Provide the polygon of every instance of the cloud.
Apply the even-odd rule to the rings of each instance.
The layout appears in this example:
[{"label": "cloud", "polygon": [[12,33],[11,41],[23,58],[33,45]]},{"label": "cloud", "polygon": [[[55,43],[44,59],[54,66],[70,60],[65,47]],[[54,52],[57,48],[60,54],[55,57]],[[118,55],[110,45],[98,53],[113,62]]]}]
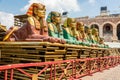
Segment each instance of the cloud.
[{"label": "cloud", "polygon": [[97,0],[89,0],[89,3],[94,4],[96,1]]},{"label": "cloud", "polygon": [[7,29],[12,26],[14,25],[14,15],[10,13],[2,12],[0,12],[0,22],[1,24],[6,26],[7,28]]},{"label": "cloud", "polygon": [[26,11],[31,4],[34,3],[42,3],[46,5],[47,12],[54,11],[62,12],[66,11],[71,12],[76,12],[80,11],[80,7],[78,3],[78,0],[29,0],[29,2],[27,3],[30,3],[25,6],[20,10],[22,11]]}]

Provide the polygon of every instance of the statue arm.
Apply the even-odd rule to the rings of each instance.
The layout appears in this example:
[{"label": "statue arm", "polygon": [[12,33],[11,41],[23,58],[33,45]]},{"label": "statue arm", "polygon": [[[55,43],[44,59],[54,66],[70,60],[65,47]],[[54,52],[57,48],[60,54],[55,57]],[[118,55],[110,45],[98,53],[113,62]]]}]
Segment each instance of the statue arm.
[{"label": "statue arm", "polygon": [[28,17],[27,21],[28,21],[30,25],[35,26],[34,21],[32,17]]},{"label": "statue arm", "polygon": [[63,34],[65,39],[69,39],[70,37],[70,33],[68,29],[69,28],[64,27],[66,28],[63,28]]},{"label": "statue arm", "polygon": [[92,35],[92,42],[95,43],[97,42],[95,38],[96,37]]},{"label": "statue arm", "polygon": [[55,35],[53,27],[51,23],[48,24],[49,34],[50,36],[54,37]]},{"label": "statue arm", "polygon": [[84,35],[84,40],[87,40],[87,36],[85,32]]},{"label": "statue arm", "polygon": [[87,35],[87,41],[91,43],[93,43],[93,36],[92,35],[88,35],[87,33],[86,37]]},{"label": "statue arm", "polygon": [[79,40],[80,40],[79,32],[77,30],[76,35],[77,33],[76,39]]},{"label": "statue arm", "polygon": [[9,34],[5,34],[7,35],[3,38],[3,41],[7,41],[11,36],[12,35],[15,33],[13,32],[19,29],[18,27],[14,27],[7,33]]}]

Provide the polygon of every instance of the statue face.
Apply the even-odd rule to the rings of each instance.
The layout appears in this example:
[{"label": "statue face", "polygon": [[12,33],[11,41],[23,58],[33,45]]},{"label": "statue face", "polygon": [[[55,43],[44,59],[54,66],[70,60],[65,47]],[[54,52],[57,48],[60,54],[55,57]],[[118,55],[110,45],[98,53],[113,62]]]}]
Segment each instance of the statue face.
[{"label": "statue face", "polygon": [[92,30],[92,34],[96,36],[100,35],[99,34],[98,29],[94,28]]},{"label": "statue face", "polygon": [[52,15],[51,19],[52,17],[52,22],[56,23],[57,24],[61,23],[61,14],[57,12],[52,12],[51,15]]},{"label": "statue face", "polygon": [[97,37],[99,35],[98,31],[96,31],[95,34]]},{"label": "statue face", "polygon": [[92,33],[92,30],[90,29],[88,29],[87,33],[90,34]]},{"label": "statue face", "polygon": [[77,22],[77,29],[82,32],[84,32],[84,24],[81,22]]},{"label": "statue face", "polygon": [[61,23],[61,16],[53,16],[53,21],[58,24]]},{"label": "statue face", "polygon": [[34,8],[34,11],[35,15],[36,15],[41,18],[44,18],[45,17],[45,13],[46,11],[45,6],[41,6],[43,7],[38,8],[40,7],[36,8]]},{"label": "statue face", "polygon": [[76,23],[73,22],[70,24],[72,28],[75,28],[76,27]]},{"label": "statue face", "polygon": [[79,26],[79,30],[81,31],[84,31],[84,26]]},{"label": "statue face", "polygon": [[70,23],[69,21],[69,26],[73,28],[76,28],[76,23],[75,19],[71,18]]},{"label": "statue face", "polygon": [[84,27],[79,28],[82,30],[80,31],[84,31]]}]

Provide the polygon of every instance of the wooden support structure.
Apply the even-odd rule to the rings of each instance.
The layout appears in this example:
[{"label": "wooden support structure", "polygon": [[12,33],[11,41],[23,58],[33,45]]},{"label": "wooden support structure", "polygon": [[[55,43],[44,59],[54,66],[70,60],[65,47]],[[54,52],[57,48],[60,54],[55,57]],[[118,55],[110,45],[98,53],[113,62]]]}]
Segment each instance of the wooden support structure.
[{"label": "wooden support structure", "polygon": [[2,60],[1,64],[7,64],[20,63],[37,62],[44,62],[48,61],[65,60],[70,59],[83,58],[88,58],[99,57],[110,56],[106,53],[104,52],[108,49],[102,48],[88,47],[77,45],[63,44],[57,43],[41,42],[0,42],[1,58],[1,62]]}]

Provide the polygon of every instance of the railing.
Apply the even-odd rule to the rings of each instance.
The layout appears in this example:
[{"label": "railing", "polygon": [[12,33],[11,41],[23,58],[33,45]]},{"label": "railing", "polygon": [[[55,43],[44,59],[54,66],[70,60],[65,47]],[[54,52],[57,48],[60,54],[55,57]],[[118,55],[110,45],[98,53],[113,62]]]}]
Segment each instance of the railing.
[{"label": "railing", "polygon": [[[65,79],[69,80],[78,79],[82,77],[87,75],[91,75],[93,73],[98,72],[103,70],[108,69],[112,67],[117,66],[119,63],[120,65],[120,56],[113,56],[115,57],[110,56],[112,57],[108,57],[92,58],[79,59],[69,60],[60,61],[48,62],[32,63],[19,64],[15,64],[9,65],[0,66],[0,77],[2,77],[2,79],[7,80],[13,80],[15,78],[19,78],[19,77],[23,79],[21,80],[25,80],[24,78],[29,79],[36,80],[42,80],[43,77],[46,80],[60,80]],[[21,77],[20,77],[21,75],[25,77]],[[19,74],[19,76],[15,76],[17,75]]]}]

